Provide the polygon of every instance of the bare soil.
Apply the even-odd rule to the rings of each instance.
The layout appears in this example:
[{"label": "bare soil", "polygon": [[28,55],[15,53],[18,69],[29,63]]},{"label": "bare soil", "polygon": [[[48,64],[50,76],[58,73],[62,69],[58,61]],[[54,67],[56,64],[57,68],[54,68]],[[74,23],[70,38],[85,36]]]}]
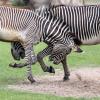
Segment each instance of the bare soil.
[{"label": "bare soil", "polygon": [[25,91],[29,91],[35,93],[51,94],[59,96],[63,96],[67,97],[71,96],[72,97],[95,97],[100,96],[100,68],[80,68],[82,69],[74,70],[71,71],[70,80],[63,82],[63,71],[62,71],[58,69],[56,70],[56,74],[54,75],[48,74],[43,76],[39,76],[35,77],[36,81],[36,83],[32,84],[31,84],[28,82],[23,82],[19,84],[13,85],[9,85],[8,88],[16,90]]}]

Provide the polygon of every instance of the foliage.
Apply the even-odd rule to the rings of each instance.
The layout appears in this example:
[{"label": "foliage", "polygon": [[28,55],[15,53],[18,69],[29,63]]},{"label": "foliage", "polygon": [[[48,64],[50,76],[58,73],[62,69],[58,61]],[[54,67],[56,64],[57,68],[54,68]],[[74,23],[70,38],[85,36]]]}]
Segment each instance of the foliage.
[{"label": "foliage", "polygon": [[24,0],[11,0],[13,6],[26,6],[26,2],[25,4]]}]

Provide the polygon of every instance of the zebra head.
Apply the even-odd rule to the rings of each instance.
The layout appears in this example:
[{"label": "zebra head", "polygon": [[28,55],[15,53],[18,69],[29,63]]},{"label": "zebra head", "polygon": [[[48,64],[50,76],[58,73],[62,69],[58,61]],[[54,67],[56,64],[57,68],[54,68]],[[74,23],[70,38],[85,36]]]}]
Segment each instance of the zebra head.
[{"label": "zebra head", "polygon": [[58,64],[63,60],[65,60],[63,59],[67,56],[66,55],[70,54],[72,49],[69,47],[65,45],[61,44],[57,44],[53,46],[53,49],[51,54],[49,58],[51,62],[52,60],[54,64]]},{"label": "zebra head", "polygon": [[17,60],[23,59],[25,56],[25,49],[23,47],[20,42],[12,42],[11,45],[11,53],[14,59]]}]

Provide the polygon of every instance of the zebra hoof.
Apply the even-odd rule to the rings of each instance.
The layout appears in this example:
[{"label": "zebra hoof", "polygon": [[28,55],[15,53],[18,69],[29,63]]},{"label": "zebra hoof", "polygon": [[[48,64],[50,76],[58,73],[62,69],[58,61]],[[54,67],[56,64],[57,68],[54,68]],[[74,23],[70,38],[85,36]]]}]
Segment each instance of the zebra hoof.
[{"label": "zebra hoof", "polygon": [[63,81],[65,81],[69,80],[69,76],[64,76]]},{"label": "zebra hoof", "polygon": [[55,73],[55,69],[51,66],[50,65],[48,72],[51,73]]},{"label": "zebra hoof", "polygon": [[36,82],[33,78],[31,74],[29,77],[28,75],[28,79],[31,83],[31,84],[35,82]]}]

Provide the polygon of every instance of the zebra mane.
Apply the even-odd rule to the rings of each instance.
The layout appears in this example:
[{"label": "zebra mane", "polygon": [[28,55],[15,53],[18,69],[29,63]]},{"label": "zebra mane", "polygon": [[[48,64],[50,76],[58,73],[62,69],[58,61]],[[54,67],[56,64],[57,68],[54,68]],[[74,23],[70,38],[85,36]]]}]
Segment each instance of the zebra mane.
[{"label": "zebra mane", "polygon": [[44,16],[44,13],[48,8],[44,6],[39,7],[38,9],[32,10],[38,15]]},{"label": "zebra mane", "polygon": [[64,6],[68,6],[66,5],[50,5],[49,8],[54,8]]},{"label": "zebra mane", "polygon": [[46,6],[40,6],[42,7],[37,8],[39,9],[33,10],[37,15],[44,17],[48,17],[49,16],[50,21],[53,17],[55,21],[55,19],[57,19],[62,22],[63,22],[63,25],[67,25],[66,24],[61,18],[57,18],[56,16],[52,14],[50,10],[51,8],[52,7],[54,6],[45,7]]}]

